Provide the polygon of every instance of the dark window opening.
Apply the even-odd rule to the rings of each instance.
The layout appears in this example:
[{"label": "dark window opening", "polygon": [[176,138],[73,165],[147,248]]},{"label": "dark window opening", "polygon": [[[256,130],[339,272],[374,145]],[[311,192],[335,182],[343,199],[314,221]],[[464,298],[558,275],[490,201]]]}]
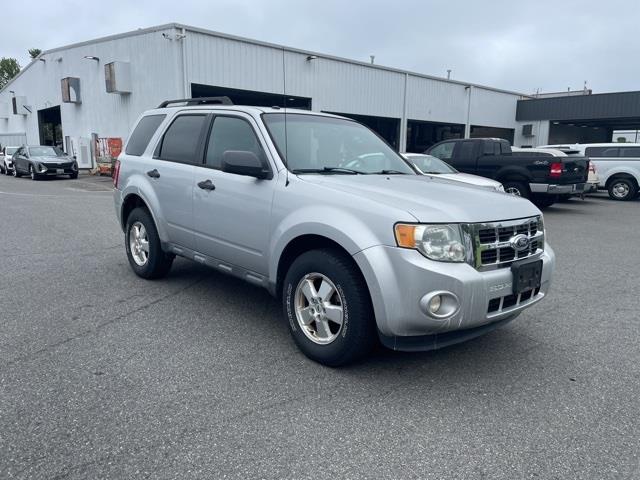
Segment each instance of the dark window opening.
[{"label": "dark window opening", "polygon": [[455,139],[459,139],[464,137],[464,125],[421,121],[415,120],[408,120],[407,125],[407,141],[406,152],[424,153],[428,148],[437,143],[444,140]]},{"label": "dark window opening", "polygon": [[221,116],[215,118],[212,131],[209,138],[206,156],[206,164],[217,169],[221,169],[223,156],[226,151],[249,151],[255,153],[257,157],[266,162],[263,151],[252,127],[247,121],[239,118]]},{"label": "dark window opening", "polygon": [[38,110],[39,141],[41,145],[56,146],[62,149],[64,146],[64,139],[62,129],[60,106],[59,106]]},{"label": "dark window opening", "polygon": [[507,140],[511,144],[513,144],[514,136],[514,129],[480,126],[476,126],[472,125],[470,129],[470,138],[499,138]]},{"label": "dark window opening", "polygon": [[271,107],[275,106],[311,110],[312,106],[312,99],[307,97],[302,97],[247,90],[198,84],[191,84],[191,90],[192,98],[223,96],[227,96],[236,105]]}]

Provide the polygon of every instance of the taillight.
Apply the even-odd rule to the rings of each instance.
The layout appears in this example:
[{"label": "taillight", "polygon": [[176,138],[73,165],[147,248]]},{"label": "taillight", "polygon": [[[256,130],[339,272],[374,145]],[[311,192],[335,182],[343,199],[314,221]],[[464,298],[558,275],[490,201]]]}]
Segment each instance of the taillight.
[{"label": "taillight", "polygon": [[114,188],[118,188],[119,175],[120,171],[120,161],[116,159],[115,163],[114,168],[112,175],[113,182]]},{"label": "taillight", "polygon": [[559,162],[555,163],[555,162],[550,164],[550,177],[560,177],[562,173],[563,167],[562,163]]},{"label": "taillight", "polygon": [[589,172],[590,172],[595,174],[596,172],[595,165],[591,162],[588,163],[589,167],[588,168]]}]

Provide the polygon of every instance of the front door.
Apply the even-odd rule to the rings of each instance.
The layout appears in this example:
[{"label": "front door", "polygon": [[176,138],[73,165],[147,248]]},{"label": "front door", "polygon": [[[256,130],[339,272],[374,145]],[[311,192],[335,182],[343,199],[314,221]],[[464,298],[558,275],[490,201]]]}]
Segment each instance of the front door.
[{"label": "front door", "polygon": [[233,114],[215,115],[209,136],[206,142],[205,165],[195,167],[194,190],[194,209],[196,245],[199,252],[222,261],[265,276],[268,271],[266,252],[269,246],[269,232],[271,208],[276,180],[262,179],[223,172],[221,168],[224,152],[230,150],[251,151],[269,165],[265,152],[264,141],[261,134],[257,132],[254,120],[249,115]]}]

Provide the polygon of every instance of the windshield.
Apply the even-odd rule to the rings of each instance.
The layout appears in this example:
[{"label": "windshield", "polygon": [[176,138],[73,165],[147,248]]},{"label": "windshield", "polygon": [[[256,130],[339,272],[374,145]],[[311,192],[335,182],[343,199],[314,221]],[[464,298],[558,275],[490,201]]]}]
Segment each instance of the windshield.
[{"label": "windshield", "polygon": [[6,147],[5,152],[6,155],[12,155],[17,151],[19,147]]},{"label": "windshield", "polygon": [[437,158],[430,155],[407,155],[408,160],[412,163],[422,172],[426,174],[445,174],[458,173],[455,169],[445,162]]},{"label": "windshield", "polygon": [[353,121],[330,117],[301,114],[286,114],[286,136],[285,133],[285,115],[280,113],[262,115],[270,134],[289,170],[295,173],[373,174],[416,174],[411,168],[397,153],[375,134],[367,128]]},{"label": "windshield", "polygon": [[48,146],[37,146],[35,147],[29,147],[29,152],[30,156],[63,156],[65,155],[63,151],[56,147]]}]

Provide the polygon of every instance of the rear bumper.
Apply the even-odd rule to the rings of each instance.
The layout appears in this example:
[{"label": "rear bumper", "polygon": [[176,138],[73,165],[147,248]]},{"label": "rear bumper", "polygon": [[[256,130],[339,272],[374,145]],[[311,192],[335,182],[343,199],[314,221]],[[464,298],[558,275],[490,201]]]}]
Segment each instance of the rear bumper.
[{"label": "rear bumper", "polygon": [[534,183],[530,183],[529,186],[532,193],[537,194],[551,194],[555,195],[560,194],[580,194],[584,193],[586,183],[580,183],[561,185],[554,184]]}]

